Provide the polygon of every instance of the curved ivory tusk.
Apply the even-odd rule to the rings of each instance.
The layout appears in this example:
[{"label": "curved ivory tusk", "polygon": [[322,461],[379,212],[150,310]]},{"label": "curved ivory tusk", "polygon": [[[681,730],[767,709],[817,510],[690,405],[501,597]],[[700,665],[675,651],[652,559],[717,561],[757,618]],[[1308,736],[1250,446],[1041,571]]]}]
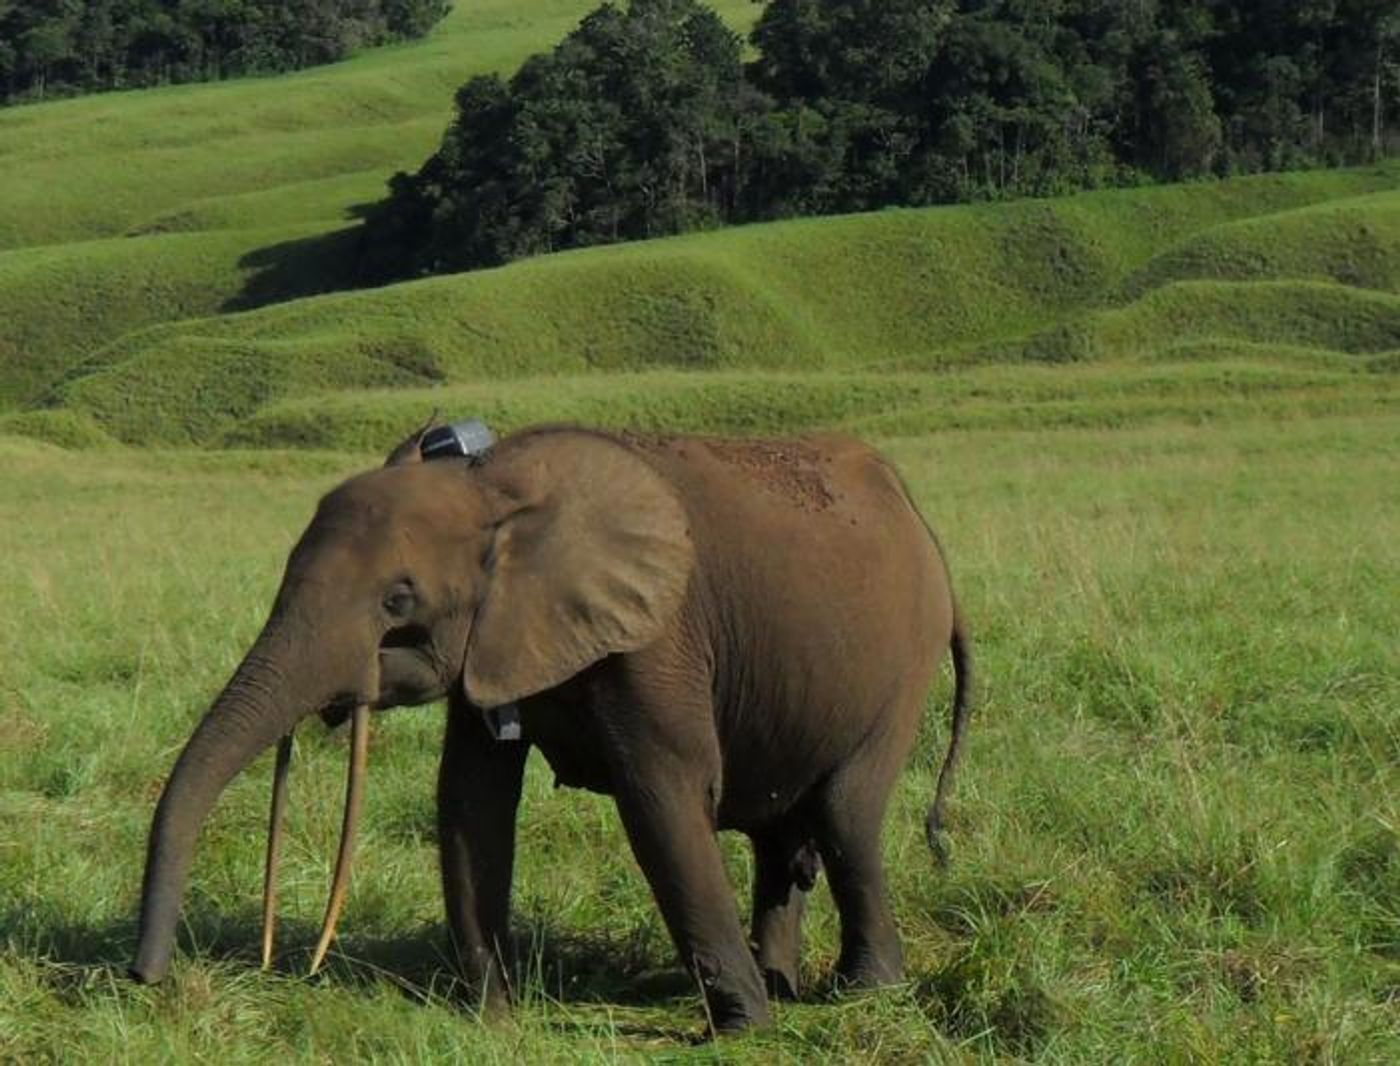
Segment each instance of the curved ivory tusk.
[{"label": "curved ivory tusk", "polygon": [[335,933],[335,928],[347,893],[355,837],[362,803],[368,739],[369,708],[366,703],[356,706],[352,719],[350,761],[340,844],[330,895],[320,937],[311,962],[310,973],[314,975],[321,966]]},{"label": "curved ivory tusk", "polygon": [[277,879],[290,764],[293,745],[293,732],[289,731],[279,742],[276,757],[268,831],[263,898],[262,951],[262,970],[268,970],[272,962],[275,934],[277,891]]}]

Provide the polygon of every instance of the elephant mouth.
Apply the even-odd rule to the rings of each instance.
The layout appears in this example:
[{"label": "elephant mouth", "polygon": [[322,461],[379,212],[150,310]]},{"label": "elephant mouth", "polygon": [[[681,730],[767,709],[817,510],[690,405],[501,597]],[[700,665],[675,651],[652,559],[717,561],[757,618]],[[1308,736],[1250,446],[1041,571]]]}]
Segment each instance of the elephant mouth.
[{"label": "elephant mouth", "polygon": [[324,707],[317,713],[327,729],[336,729],[351,719],[357,704],[348,702],[334,702]]},{"label": "elephant mouth", "polygon": [[[310,968],[312,975],[319,970],[332,943],[348,889],[354,849],[363,802],[364,781],[366,773],[370,706],[362,701],[351,708],[342,708],[341,722],[349,716],[351,723],[350,753],[340,840],[327,906]],[[264,878],[261,967],[270,969],[275,945],[277,882],[293,747],[294,728],[279,740],[274,771]],[[323,718],[337,708],[328,708],[321,713]]]},{"label": "elephant mouth", "polygon": [[431,633],[426,627],[418,624],[408,624],[388,630],[381,641],[380,649],[411,648],[419,648],[428,645],[431,640]]},{"label": "elephant mouth", "polygon": [[430,632],[425,627],[409,625],[389,630],[381,641],[377,652],[379,685],[378,692],[370,696],[345,696],[329,703],[316,712],[326,727],[332,729],[339,727],[349,720],[358,702],[368,700],[371,710],[382,711],[397,707],[423,704],[442,697],[445,693],[442,665],[434,655]]}]

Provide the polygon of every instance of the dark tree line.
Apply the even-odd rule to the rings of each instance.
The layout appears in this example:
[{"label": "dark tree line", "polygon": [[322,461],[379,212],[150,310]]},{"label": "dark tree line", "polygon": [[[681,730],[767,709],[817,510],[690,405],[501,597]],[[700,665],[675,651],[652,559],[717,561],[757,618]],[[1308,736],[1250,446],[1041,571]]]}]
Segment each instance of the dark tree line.
[{"label": "dark tree line", "polygon": [[359,48],[422,35],[446,14],[451,0],[300,0],[294,4],[269,0],[0,0],[0,102],[9,103],[96,91],[215,79],[243,74],[285,71],[340,59]]},{"label": "dark tree line", "polygon": [[750,35],[754,58],[745,66],[740,40],[699,0],[635,0],[600,7],[550,53],[532,57],[512,78],[478,77],[457,94],[457,115],[438,150],[416,174],[398,173],[364,230],[364,270],[369,280],[496,264],[539,252],[785,216],[1065,192],[1078,189],[1370,160],[1386,154],[1400,111],[1400,0],[771,0]]},{"label": "dark tree line", "polygon": [[456,94],[457,116],[438,150],[415,175],[400,173],[392,179],[390,199],[369,218],[364,264],[371,277],[493,264],[552,250],[676,232],[727,220],[742,213],[737,187],[746,164],[747,123],[764,115],[766,103],[744,78],[739,40],[715,14],[694,0],[634,0],[626,11],[607,3],[590,15],[554,51],[530,58],[508,82],[495,74],[473,77]]}]

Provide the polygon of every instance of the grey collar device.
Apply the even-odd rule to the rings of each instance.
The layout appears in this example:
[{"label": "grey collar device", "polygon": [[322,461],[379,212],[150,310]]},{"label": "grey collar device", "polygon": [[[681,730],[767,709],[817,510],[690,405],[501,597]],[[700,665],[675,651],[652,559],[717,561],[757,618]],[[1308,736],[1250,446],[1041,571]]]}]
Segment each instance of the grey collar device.
[{"label": "grey collar device", "polygon": [[493,708],[487,709],[484,713],[486,726],[496,741],[500,742],[521,741],[523,737],[523,730],[519,709],[517,703],[509,703]]},{"label": "grey collar device", "polygon": [[470,419],[429,429],[422,437],[419,448],[422,459],[428,461],[445,458],[465,458],[473,464],[484,462],[496,442],[495,434],[479,419]]}]

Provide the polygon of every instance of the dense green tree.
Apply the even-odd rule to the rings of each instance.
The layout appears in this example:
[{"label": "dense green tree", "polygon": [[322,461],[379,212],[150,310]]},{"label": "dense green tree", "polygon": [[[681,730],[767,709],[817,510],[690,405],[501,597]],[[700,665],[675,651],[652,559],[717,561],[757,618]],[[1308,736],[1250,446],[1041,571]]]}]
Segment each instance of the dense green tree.
[{"label": "dense green tree", "polygon": [[1222,144],[1221,122],[1215,110],[1208,67],[1186,33],[1166,27],[1155,29],[1133,55],[1132,76],[1137,90],[1131,160],[1157,177],[1174,180],[1210,174],[1217,163]]},{"label": "dense green tree", "polygon": [[389,33],[399,38],[414,38],[424,35],[445,16],[451,7],[451,0],[384,0],[380,3]]},{"label": "dense green tree", "polygon": [[[916,168],[925,123],[926,77],[939,51],[955,6],[950,0],[775,0],[767,5],[750,36],[758,55],[748,71],[753,84],[774,99],[781,115],[768,122],[756,163],[761,169],[758,188],[773,188],[787,209],[814,212],[864,209],[906,199],[907,176]],[[778,176],[797,185],[784,190],[776,189]],[[761,216],[772,213],[759,206],[752,213]]]},{"label": "dense green tree", "polygon": [[391,197],[368,220],[365,266],[371,277],[487,265],[534,253],[610,241],[671,233],[731,218],[739,192],[738,175],[744,163],[745,115],[751,99],[740,64],[740,41],[713,12],[694,0],[633,0],[625,9],[605,3],[551,52],[530,58],[507,84],[496,76],[475,77],[457,95],[457,116],[436,154],[414,175],[398,174],[391,184]]},{"label": "dense green tree", "polygon": [[264,0],[32,0],[26,3],[0,2],[0,102],[7,103],[96,90],[218,78],[235,74],[287,70],[340,58],[359,47],[424,34],[449,10],[449,0],[302,0],[293,4]]},{"label": "dense green tree", "polygon": [[755,83],[779,101],[835,99],[894,107],[912,103],[954,9],[953,0],[774,0],[766,5],[751,34],[751,41],[760,54],[750,69]]},{"label": "dense green tree", "polygon": [[926,185],[912,190],[916,202],[1014,194],[1051,192],[1062,186],[1082,184],[1098,153],[1098,136],[1090,128],[1085,107],[1053,50],[1057,44],[1054,23],[1044,22],[1044,13],[990,5],[956,19],[925,84],[932,106],[928,109],[930,144]]},{"label": "dense green tree", "polygon": [[672,232],[722,222],[1065,191],[1085,187],[1365,160],[1384,154],[1400,116],[1400,0],[770,0],[751,33],[752,59],[741,70],[736,39],[695,0],[635,0],[625,8],[605,3],[550,54],[533,57],[510,79],[476,79],[459,94],[457,117],[436,154],[414,175],[400,174],[370,221],[364,244],[367,276],[376,278],[497,263],[547,250]]},{"label": "dense green tree", "polygon": [[1380,153],[1385,132],[1396,122],[1397,86],[1392,68],[1400,27],[1400,2],[1393,0],[1263,0],[1247,4],[1233,0],[1213,0],[1208,6],[1213,28],[1205,48],[1211,85],[1225,134],[1226,163],[1235,171],[1361,160]]},{"label": "dense green tree", "polygon": [[1340,136],[1352,144],[1364,144],[1368,158],[1379,158],[1386,153],[1387,135],[1400,121],[1400,0],[1337,0],[1337,14],[1324,62],[1328,71],[1327,82],[1336,105],[1334,121]]}]

